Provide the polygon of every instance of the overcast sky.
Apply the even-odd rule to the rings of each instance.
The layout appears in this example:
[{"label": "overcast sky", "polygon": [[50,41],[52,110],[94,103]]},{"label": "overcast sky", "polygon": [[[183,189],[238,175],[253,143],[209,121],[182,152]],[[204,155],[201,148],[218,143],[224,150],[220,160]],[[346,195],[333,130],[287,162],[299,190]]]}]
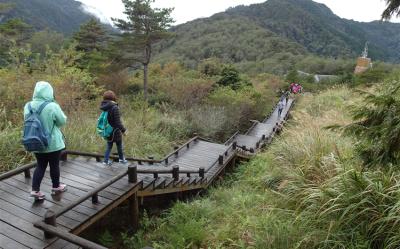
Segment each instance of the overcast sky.
[{"label": "overcast sky", "polygon": [[[228,8],[243,4],[246,5],[257,3],[265,2],[265,0],[155,0],[155,7],[175,7],[174,11],[172,15],[177,25],[201,17],[208,17],[214,14],[225,10]],[[334,13],[343,18],[366,22],[380,19],[380,16],[385,7],[384,0],[316,0],[314,1],[326,4]],[[111,17],[122,17],[123,5],[120,0],[78,0],[89,6],[91,11],[103,16],[103,19],[109,19]],[[399,23],[399,19],[391,20]]]}]

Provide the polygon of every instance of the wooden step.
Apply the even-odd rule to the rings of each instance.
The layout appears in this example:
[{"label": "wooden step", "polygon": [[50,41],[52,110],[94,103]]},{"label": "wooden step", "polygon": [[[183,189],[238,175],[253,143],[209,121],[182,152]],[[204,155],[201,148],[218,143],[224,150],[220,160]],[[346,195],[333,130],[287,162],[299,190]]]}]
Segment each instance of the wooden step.
[{"label": "wooden step", "polygon": [[199,177],[190,177],[188,185],[196,185],[197,183],[197,178]]},{"label": "wooden step", "polygon": [[153,186],[153,184],[156,180],[155,178],[151,177],[147,177],[143,178],[141,190],[144,190],[148,188]]},{"label": "wooden step", "polygon": [[163,189],[165,186],[166,179],[164,177],[159,177],[155,182],[154,180],[153,186],[154,191],[156,189]]},{"label": "wooden step", "polygon": [[173,186],[174,180],[173,178],[166,178],[165,186],[163,187],[167,188]]},{"label": "wooden step", "polygon": [[183,178],[179,178],[179,180],[178,181],[174,181],[173,184],[174,187],[180,186],[182,184]]}]

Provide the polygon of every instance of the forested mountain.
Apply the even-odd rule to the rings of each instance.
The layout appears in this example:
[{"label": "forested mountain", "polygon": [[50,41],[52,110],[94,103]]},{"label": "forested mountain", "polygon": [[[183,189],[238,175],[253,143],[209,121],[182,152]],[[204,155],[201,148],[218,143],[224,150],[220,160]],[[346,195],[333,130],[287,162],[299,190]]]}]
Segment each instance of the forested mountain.
[{"label": "forested mountain", "polygon": [[[201,60],[214,57],[219,58],[224,62],[233,63],[245,70],[264,71],[276,73],[285,73],[291,65],[309,55],[337,58],[353,58],[360,54],[366,41],[369,41],[370,55],[373,60],[382,60],[392,62],[400,62],[400,24],[376,21],[368,23],[357,22],[340,18],[324,5],[308,0],[269,0],[263,3],[246,6],[239,6],[217,14],[209,18],[198,19],[181,25],[176,26],[171,29],[175,34],[171,39],[160,44],[156,49],[156,61],[164,62],[174,60],[178,60],[191,67],[195,67]],[[20,18],[37,30],[42,30],[48,28],[68,35],[79,30],[79,26],[89,20],[92,16],[84,11],[81,3],[75,0],[0,0],[0,3],[9,3],[13,6],[7,11],[0,11],[0,23],[4,22],[13,18]]]},{"label": "forested mountain", "polygon": [[[279,67],[274,71],[283,71],[287,69],[280,70],[280,68],[287,68],[283,64],[290,63],[289,57],[298,56],[303,55],[307,53],[306,49],[300,45],[287,39],[283,38],[272,32],[261,27],[245,17],[233,17],[226,14],[221,14],[211,18],[201,19],[173,28],[175,35],[172,39],[168,40],[158,48],[161,53],[157,56],[157,60],[162,61],[167,61],[173,59],[184,62],[187,66],[194,67],[200,60],[214,57],[219,58],[226,62],[231,62],[237,64],[245,64],[263,61],[269,66]],[[282,65],[269,65],[270,60],[274,62],[281,60]],[[268,62],[264,59],[270,59]]]},{"label": "forested mountain", "polygon": [[364,47],[365,42],[369,41],[370,55],[374,60],[400,61],[400,24],[381,22],[362,23],[344,19],[337,16],[326,6],[309,0],[269,0],[264,3],[247,6],[239,6],[205,19],[200,19],[172,28],[176,33],[175,38],[161,45],[158,59],[163,60],[172,57],[179,58],[189,65],[204,58],[217,57],[235,63],[246,61],[256,61],[273,66],[283,58],[290,57],[291,61],[299,59],[296,55],[310,53],[320,56],[336,58],[353,58],[360,54]]},{"label": "forested mountain", "polygon": [[92,16],[83,10],[82,5],[80,2],[73,0],[0,0],[0,3],[9,3],[10,7],[8,11],[3,11],[0,15],[0,23],[15,18],[19,18],[28,24],[32,26],[37,30],[49,29],[66,34],[70,34],[78,30],[81,24],[87,22]]}]

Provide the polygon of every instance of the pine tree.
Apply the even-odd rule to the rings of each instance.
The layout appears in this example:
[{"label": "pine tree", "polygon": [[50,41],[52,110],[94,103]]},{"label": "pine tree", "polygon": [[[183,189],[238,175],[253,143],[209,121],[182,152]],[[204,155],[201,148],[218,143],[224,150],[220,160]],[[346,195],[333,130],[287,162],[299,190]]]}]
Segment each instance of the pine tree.
[{"label": "pine tree", "polygon": [[80,68],[84,68],[89,70],[92,74],[98,74],[104,71],[107,64],[108,59],[108,38],[106,30],[103,27],[97,20],[93,18],[89,21],[81,26],[79,31],[74,34],[74,39],[76,43],[76,50],[79,51],[84,52],[82,58],[78,62]]},{"label": "pine tree", "polygon": [[346,132],[355,136],[358,142],[356,148],[367,167],[380,166],[399,165],[400,161],[400,97],[400,75],[398,72],[386,80],[385,83],[378,88],[373,93],[363,92],[365,96],[363,104],[353,109],[353,118],[357,121],[346,127]]},{"label": "pine tree", "polygon": [[382,19],[387,20],[391,18],[394,15],[398,17],[400,16],[400,0],[385,0],[386,2],[387,7],[382,14]]},{"label": "pine tree", "polygon": [[173,9],[171,8],[166,8],[160,9],[151,7],[151,3],[155,0],[122,0],[125,7],[125,13],[128,20],[118,19],[113,19],[116,26],[123,32],[122,36],[121,47],[123,49],[124,59],[126,59],[132,67],[136,62],[142,64],[144,73],[144,97],[147,102],[148,96],[148,92],[147,88],[148,82],[148,66],[151,60],[152,54],[152,48],[154,44],[170,36],[170,34],[167,30],[173,21],[170,15]]},{"label": "pine tree", "polygon": [[239,71],[235,68],[231,66],[228,66],[224,67],[221,73],[221,77],[217,83],[218,85],[225,86],[229,86],[233,89],[236,90],[240,88],[241,79],[240,76]]},{"label": "pine tree", "polygon": [[77,48],[77,50],[86,52],[99,51],[103,48],[106,41],[107,41],[107,37],[106,32],[99,22],[95,19],[93,18],[88,22],[86,23],[81,26],[79,31],[74,34],[74,38],[77,42],[76,50]]}]

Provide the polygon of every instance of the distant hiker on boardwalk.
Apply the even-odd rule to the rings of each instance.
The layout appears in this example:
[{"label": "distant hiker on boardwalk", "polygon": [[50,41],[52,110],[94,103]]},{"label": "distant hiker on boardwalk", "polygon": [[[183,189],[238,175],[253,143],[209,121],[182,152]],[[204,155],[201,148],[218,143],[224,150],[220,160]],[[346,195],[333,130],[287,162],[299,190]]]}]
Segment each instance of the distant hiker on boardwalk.
[{"label": "distant hiker on boardwalk", "polygon": [[291,92],[287,91],[284,93],[285,102],[287,106],[288,104],[289,99],[290,97],[290,93]]},{"label": "distant hiker on boardwalk", "polygon": [[293,83],[290,84],[289,89],[290,93],[294,93],[295,85],[294,81]]},{"label": "distant hiker on boardwalk", "polygon": [[38,82],[35,87],[33,95],[33,100],[27,103],[24,108],[24,128],[23,143],[27,151],[34,152],[37,161],[37,165],[33,175],[31,196],[37,200],[41,200],[45,199],[45,194],[40,191],[40,186],[48,164],[50,165],[50,175],[52,182],[52,194],[66,191],[67,186],[60,183],[60,172],[59,165],[61,152],[65,147],[63,135],[60,128],[66,124],[67,117],[63,112],[60,106],[55,101],[53,88],[48,82]]},{"label": "distant hiker on boardwalk", "polygon": [[278,104],[278,117],[281,117],[282,112],[285,106],[285,104],[283,100],[280,100]]},{"label": "distant hiker on boardwalk", "polygon": [[299,84],[297,83],[292,86],[292,91],[294,94],[301,93],[302,89],[302,86]]},{"label": "distant hiker on boardwalk", "polygon": [[124,156],[123,149],[122,138],[122,134],[126,135],[125,134],[126,129],[123,125],[120,116],[120,110],[118,105],[116,101],[116,94],[112,91],[106,91],[103,96],[103,100],[101,103],[100,109],[103,111],[99,118],[97,128],[98,133],[107,141],[105,154],[103,164],[107,165],[111,165],[112,163],[109,159],[114,143],[116,144],[119,157],[119,162],[124,164],[128,162],[127,161]]}]

